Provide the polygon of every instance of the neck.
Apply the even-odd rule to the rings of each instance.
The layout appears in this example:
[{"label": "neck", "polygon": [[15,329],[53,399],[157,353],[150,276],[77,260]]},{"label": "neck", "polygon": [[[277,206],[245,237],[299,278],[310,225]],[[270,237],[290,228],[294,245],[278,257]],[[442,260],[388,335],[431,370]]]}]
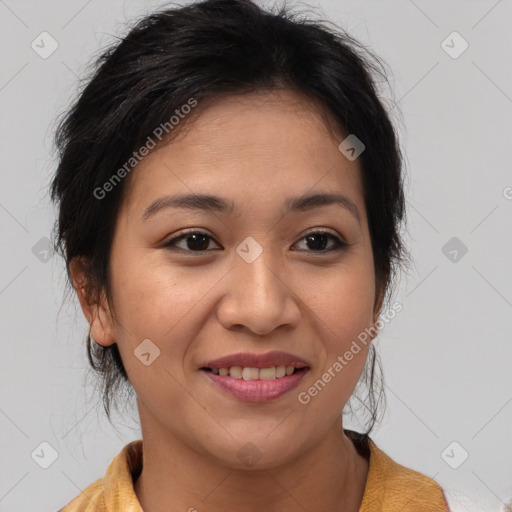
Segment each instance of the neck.
[{"label": "neck", "polygon": [[267,469],[235,469],[228,467],[218,460],[198,452],[175,437],[157,434],[155,428],[147,429],[141,422],[144,442],[143,469],[134,486],[135,492],[141,505],[145,512],[166,512],[173,510],[220,512],[226,510],[280,512],[307,510],[311,512],[323,512],[327,510],[339,512],[358,512],[363,497],[368,471],[368,461],[358,454],[352,442],[343,431],[340,418],[331,428],[319,444],[284,464]]}]

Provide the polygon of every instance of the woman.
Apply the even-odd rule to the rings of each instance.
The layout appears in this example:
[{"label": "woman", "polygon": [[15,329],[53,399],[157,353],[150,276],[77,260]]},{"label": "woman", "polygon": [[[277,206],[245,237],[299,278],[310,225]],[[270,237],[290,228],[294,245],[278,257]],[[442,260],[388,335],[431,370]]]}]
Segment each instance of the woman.
[{"label": "woman", "polygon": [[[87,342],[89,360],[103,380],[106,415],[121,384],[134,388],[143,438],[126,445],[104,474],[61,510],[65,512],[112,511],[306,510],[311,512],[448,511],[442,488],[427,476],[397,464],[368,437],[378,415],[374,389],[375,353],[371,342],[378,332],[378,316],[391,310],[387,303],[397,266],[407,259],[398,231],[404,216],[401,157],[395,131],[376,92],[373,73],[379,73],[378,60],[345,34],[283,11],[271,14],[248,0],[211,0],[157,13],[140,21],[122,41],[104,53],[94,75],[60,126],[56,138],[61,157],[52,186],[52,198],[60,205],[55,244],[67,262],[68,274],[90,326]],[[361,378],[369,380],[370,423],[365,434],[343,428],[342,413]]]}]

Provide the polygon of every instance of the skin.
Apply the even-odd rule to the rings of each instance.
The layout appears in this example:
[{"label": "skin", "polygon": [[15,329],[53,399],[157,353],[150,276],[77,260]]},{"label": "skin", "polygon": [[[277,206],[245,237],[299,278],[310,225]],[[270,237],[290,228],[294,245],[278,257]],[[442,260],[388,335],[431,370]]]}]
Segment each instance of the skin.
[{"label": "skin", "polygon": [[[86,282],[82,263],[74,260],[70,271],[94,340],[105,347],[117,342],[130,381],[136,391],[144,446],[143,471],[133,487],[143,508],[149,512],[176,510],[266,512],[306,510],[357,512],[362,499],[369,465],[342,431],[342,410],[352,393],[363,370],[370,343],[360,344],[361,350],[306,406],[298,402],[297,394],[310,388],[347,349],[360,333],[376,323],[382,302],[376,288],[371,245],[358,160],[350,161],[337,149],[344,136],[331,134],[319,108],[293,92],[285,91],[224,98],[209,105],[172,140],[147,156],[127,178],[126,193],[117,222],[111,255],[113,312],[105,301],[88,302],[85,296]],[[263,353],[279,349],[302,357],[312,368],[297,388],[275,400],[263,403],[245,403],[218,390],[199,368],[207,361],[238,352]],[[166,208],[142,222],[143,211],[159,196],[190,192],[214,194],[235,202],[235,214]],[[359,210],[360,222],[343,207],[333,204],[283,216],[283,200],[313,192],[337,192],[350,198]],[[350,245],[334,252],[318,250],[303,237],[322,228]],[[191,238],[175,242],[184,253],[162,246],[186,228],[194,228],[213,237],[199,256]],[[236,247],[249,235],[262,246],[263,253],[250,265],[237,254]],[[143,339],[150,339],[160,350],[160,356],[146,367],[133,353]],[[236,455],[250,441],[262,455],[256,465],[248,468]],[[328,249],[335,241],[327,238]]]}]

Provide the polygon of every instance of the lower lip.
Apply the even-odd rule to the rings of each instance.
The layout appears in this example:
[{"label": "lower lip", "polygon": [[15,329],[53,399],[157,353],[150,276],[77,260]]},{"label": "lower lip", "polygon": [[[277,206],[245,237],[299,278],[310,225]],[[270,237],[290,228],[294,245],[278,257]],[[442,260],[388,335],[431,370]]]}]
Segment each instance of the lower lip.
[{"label": "lower lip", "polygon": [[222,390],[242,401],[255,402],[264,402],[273,400],[282,396],[296,387],[309,370],[307,367],[299,370],[292,375],[270,380],[251,380],[237,379],[227,376],[217,375],[210,371],[201,370],[216,385]]}]

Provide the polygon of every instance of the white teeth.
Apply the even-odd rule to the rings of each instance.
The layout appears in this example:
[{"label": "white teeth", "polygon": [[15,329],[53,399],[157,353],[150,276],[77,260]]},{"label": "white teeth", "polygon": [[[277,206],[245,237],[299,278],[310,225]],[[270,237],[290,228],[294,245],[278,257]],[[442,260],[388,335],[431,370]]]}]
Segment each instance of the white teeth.
[{"label": "white teeth", "polygon": [[242,376],[244,380],[254,380],[258,379],[259,375],[259,370],[258,368],[244,367],[242,371]]},{"label": "white teeth", "polygon": [[262,380],[271,380],[276,378],[276,367],[272,367],[268,368],[264,368],[259,370],[259,379]]},{"label": "white teeth", "polygon": [[229,368],[229,376],[236,379],[241,379],[242,377],[242,367],[238,366],[234,366],[234,367]]},{"label": "white teeth", "polygon": [[286,366],[282,365],[276,367],[275,377],[278,378],[284,377],[286,374]]},{"label": "white teeth", "polygon": [[217,375],[225,376],[229,376],[236,379],[253,380],[271,380],[288,376],[294,373],[295,367],[292,365],[284,366],[286,365],[279,365],[261,369],[250,367],[235,366],[227,368],[212,369],[212,372]]}]

